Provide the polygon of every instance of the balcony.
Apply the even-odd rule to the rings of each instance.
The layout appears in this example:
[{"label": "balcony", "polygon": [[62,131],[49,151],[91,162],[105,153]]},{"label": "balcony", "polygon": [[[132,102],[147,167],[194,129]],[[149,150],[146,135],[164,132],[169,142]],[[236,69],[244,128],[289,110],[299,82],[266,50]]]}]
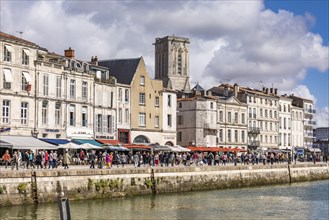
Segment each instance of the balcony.
[{"label": "balcony", "polygon": [[248,133],[257,134],[261,133],[260,132],[260,128],[258,127],[249,127],[248,129]]},{"label": "balcony", "polygon": [[248,146],[251,147],[260,147],[260,141],[253,141],[249,143]]},{"label": "balcony", "polygon": [[204,129],[215,130],[217,130],[217,125],[216,124],[208,123],[204,123]]},{"label": "balcony", "polygon": [[304,113],[312,114],[316,114],[316,110],[314,109],[304,109]]},{"label": "balcony", "polygon": [[309,126],[315,126],[316,124],[316,122],[314,121],[309,120],[305,120],[304,123],[304,125]]}]

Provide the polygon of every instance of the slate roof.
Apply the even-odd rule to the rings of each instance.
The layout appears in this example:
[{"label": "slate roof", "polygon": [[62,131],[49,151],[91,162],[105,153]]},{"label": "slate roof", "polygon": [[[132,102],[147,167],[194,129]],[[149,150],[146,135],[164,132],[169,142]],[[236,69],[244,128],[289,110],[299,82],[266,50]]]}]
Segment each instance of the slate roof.
[{"label": "slate roof", "polygon": [[111,76],[113,76],[118,79],[117,80],[118,83],[130,85],[136,72],[139,63],[142,58],[141,56],[140,58],[122,59],[104,60],[98,61],[98,66],[103,66],[109,68],[109,72]]},{"label": "slate roof", "polygon": [[192,91],[204,91],[203,87],[202,87],[198,84],[197,83],[195,87],[190,90]]}]

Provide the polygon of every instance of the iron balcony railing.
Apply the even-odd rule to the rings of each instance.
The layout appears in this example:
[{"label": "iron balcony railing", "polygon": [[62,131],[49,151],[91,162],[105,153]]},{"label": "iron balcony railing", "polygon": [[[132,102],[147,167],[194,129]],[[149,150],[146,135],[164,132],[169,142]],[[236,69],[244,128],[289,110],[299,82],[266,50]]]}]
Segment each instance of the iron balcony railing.
[{"label": "iron balcony railing", "polygon": [[248,130],[249,133],[259,134],[260,132],[260,128],[258,127],[249,127]]}]

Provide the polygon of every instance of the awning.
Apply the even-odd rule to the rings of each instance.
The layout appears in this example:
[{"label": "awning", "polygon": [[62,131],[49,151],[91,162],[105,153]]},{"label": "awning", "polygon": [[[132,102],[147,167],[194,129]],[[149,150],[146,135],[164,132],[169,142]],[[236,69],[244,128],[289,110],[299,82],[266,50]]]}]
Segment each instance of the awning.
[{"label": "awning", "polygon": [[89,139],[73,139],[72,143],[73,142],[80,145],[83,144],[88,143],[94,145],[98,147],[102,147],[102,144],[96,141],[97,140]]},{"label": "awning", "polygon": [[101,150],[102,148],[98,146],[88,143],[85,143],[78,146],[82,149],[91,150],[92,149]]},{"label": "awning", "polygon": [[27,49],[23,49],[23,51],[27,54],[25,55],[30,56],[30,51]]},{"label": "awning", "polygon": [[196,151],[203,152],[232,152],[234,151],[233,149],[235,148],[225,148],[215,147],[211,147],[195,146],[188,146],[187,148],[194,152]]},{"label": "awning", "polygon": [[140,144],[130,144],[126,145],[123,145],[123,147],[134,150],[141,151],[148,151],[152,148],[149,146],[148,146]]},{"label": "awning", "polygon": [[191,150],[187,148],[185,148],[179,145],[174,145],[176,146],[167,146],[171,148],[173,152],[190,152]]},{"label": "awning", "polygon": [[25,72],[22,72],[25,78],[28,83],[32,83],[32,81],[31,77],[29,73],[24,71]]},{"label": "awning", "polygon": [[10,83],[14,81],[13,80],[11,73],[11,70],[9,69],[3,69],[4,73],[4,75],[5,81]]},{"label": "awning", "polygon": [[66,139],[54,139],[40,138],[40,140],[44,141],[51,144],[58,145],[63,145],[68,143],[70,142]]},{"label": "awning", "polygon": [[0,141],[3,142],[10,144],[5,146],[10,147],[14,149],[57,149],[57,146],[53,145],[35,138],[30,136],[10,136],[0,135]]},{"label": "awning", "polygon": [[97,141],[103,144],[107,144],[115,146],[116,145],[121,145],[119,141],[115,140],[105,139],[97,139]]},{"label": "awning", "polygon": [[69,142],[65,144],[60,144],[58,147],[58,148],[63,149],[82,149],[82,147],[81,147],[82,145],[79,145],[72,142]]},{"label": "awning", "polygon": [[172,148],[168,146],[164,145],[164,146],[157,144],[152,144],[148,145],[154,150],[152,151],[165,151],[169,152],[167,151],[172,151]]},{"label": "awning", "polygon": [[9,45],[5,45],[6,49],[11,53],[15,52],[14,51],[13,48]]}]

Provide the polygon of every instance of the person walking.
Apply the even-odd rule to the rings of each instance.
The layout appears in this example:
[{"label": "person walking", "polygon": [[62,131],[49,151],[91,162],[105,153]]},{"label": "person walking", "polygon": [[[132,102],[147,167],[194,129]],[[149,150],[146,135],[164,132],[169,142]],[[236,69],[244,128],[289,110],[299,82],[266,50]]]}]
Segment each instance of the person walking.
[{"label": "person walking", "polygon": [[18,170],[18,158],[19,160],[17,151],[15,151],[12,158],[12,163],[11,161],[12,165],[11,163],[12,167],[12,171],[16,166],[16,170]]},{"label": "person walking", "polygon": [[6,150],[4,155],[2,157],[3,162],[4,160],[5,165],[5,169],[7,169],[8,164],[10,163],[11,157],[8,150]]},{"label": "person walking", "polygon": [[89,155],[90,165],[91,163],[90,168],[91,169],[95,169],[95,159],[96,157],[94,151],[92,151]]},{"label": "person walking", "polygon": [[72,158],[71,157],[68,153],[68,152],[67,150],[64,154],[63,159],[63,163],[64,169],[69,169],[69,165]]}]

